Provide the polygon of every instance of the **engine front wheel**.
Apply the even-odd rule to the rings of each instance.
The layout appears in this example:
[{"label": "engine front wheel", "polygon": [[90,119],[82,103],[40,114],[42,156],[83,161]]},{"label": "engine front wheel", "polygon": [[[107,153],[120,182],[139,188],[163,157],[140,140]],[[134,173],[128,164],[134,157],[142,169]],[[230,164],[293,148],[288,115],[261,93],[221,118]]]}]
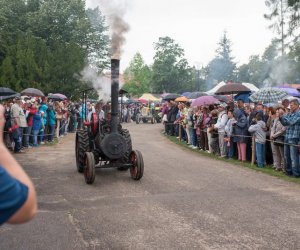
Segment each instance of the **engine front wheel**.
[{"label": "engine front wheel", "polygon": [[132,165],[130,168],[130,174],[132,179],[136,180],[140,180],[143,176],[144,168],[144,164],[142,155],[140,151],[136,150],[135,150],[131,152],[130,157],[130,161]]},{"label": "engine front wheel", "polygon": [[88,150],[89,152],[89,140],[88,131],[86,130],[78,130],[76,134],[75,151],[76,159],[76,163],[77,171],[81,173],[82,173],[84,169],[85,159],[85,154]]},{"label": "engine front wheel", "polygon": [[86,152],[85,155],[85,159],[84,174],[85,182],[88,184],[92,184],[94,182],[95,178],[95,163],[94,156],[92,152]]},{"label": "engine front wheel", "polygon": [[[128,164],[130,161],[130,155],[132,151],[132,143],[130,134],[128,130],[126,129],[122,129],[120,132],[123,137],[125,138],[127,147],[127,150],[123,157],[120,160],[121,164],[122,163]],[[119,171],[126,171],[130,168],[126,166],[123,166],[118,168]]]}]

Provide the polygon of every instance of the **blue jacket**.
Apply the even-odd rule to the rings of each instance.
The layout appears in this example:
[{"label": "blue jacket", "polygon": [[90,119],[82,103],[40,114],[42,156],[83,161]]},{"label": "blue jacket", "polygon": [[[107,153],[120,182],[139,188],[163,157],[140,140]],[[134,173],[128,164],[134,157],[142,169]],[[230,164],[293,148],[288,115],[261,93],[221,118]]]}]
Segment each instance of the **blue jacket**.
[{"label": "blue jacket", "polygon": [[[233,113],[236,123],[234,127],[233,128],[233,140],[235,142],[247,143],[247,137],[244,137],[249,135],[248,132],[248,122],[246,117],[244,113],[239,109],[235,109]],[[236,136],[234,136],[234,135],[238,135]]]},{"label": "blue jacket", "polygon": [[42,127],[42,120],[40,111],[38,111],[33,117],[33,124],[32,129],[36,131],[37,130],[39,131]]},{"label": "blue jacket", "polygon": [[46,104],[42,104],[39,109],[39,111],[43,111],[44,113],[43,120],[43,124],[46,125],[47,125],[47,114],[48,106]]},{"label": "blue jacket", "polygon": [[54,110],[48,110],[48,125],[52,126],[56,124],[56,116]]}]

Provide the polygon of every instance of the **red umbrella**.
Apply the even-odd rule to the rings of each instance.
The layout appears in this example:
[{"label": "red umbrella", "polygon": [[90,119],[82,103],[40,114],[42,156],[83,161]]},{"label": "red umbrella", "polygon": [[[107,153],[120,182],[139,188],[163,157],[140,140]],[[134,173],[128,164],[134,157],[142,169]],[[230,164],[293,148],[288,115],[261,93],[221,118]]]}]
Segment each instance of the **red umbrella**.
[{"label": "red umbrella", "polygon": [[192,107],[205,105],[209,105],[217,103],[219,103],[219,100],[212,96],[202,96],[200,97],[199,97],[193,101],[191,105]]},{"label": "red umbrella", "polygon": [[149,103],[148,102],[148,100],[141,98],[140,99],[139,97],[138,102],[145,104]]}]

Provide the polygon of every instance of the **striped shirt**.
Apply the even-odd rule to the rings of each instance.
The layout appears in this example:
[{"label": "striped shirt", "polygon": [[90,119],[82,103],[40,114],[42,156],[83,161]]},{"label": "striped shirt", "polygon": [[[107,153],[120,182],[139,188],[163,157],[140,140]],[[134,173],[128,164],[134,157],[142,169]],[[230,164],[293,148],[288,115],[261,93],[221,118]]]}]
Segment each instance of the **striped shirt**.
[{"label": "striped shirt", "polygon": [[297,112],[290,113],[285,115],[280,118],[282,125],[287,126],[286,132],[285,135],[285,141],[287,141],[291,139],[298,139],[299,141],[300,135],[300,110],[295,111]]}]

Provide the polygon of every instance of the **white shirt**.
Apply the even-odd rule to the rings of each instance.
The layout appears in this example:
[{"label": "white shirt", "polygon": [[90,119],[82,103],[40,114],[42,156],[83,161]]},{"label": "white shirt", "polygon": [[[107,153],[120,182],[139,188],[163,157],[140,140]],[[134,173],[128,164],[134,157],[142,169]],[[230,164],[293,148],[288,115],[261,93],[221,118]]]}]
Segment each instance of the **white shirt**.
[{"label": "white shirt", "polygon": [[221,132],[222,133],[226,132],[225,131],[225,127],[228,120],[228,115],[227,117],[226,111],[223,111],[219,113],[217,122],[214,127],[217,128],[219,133]]}]

